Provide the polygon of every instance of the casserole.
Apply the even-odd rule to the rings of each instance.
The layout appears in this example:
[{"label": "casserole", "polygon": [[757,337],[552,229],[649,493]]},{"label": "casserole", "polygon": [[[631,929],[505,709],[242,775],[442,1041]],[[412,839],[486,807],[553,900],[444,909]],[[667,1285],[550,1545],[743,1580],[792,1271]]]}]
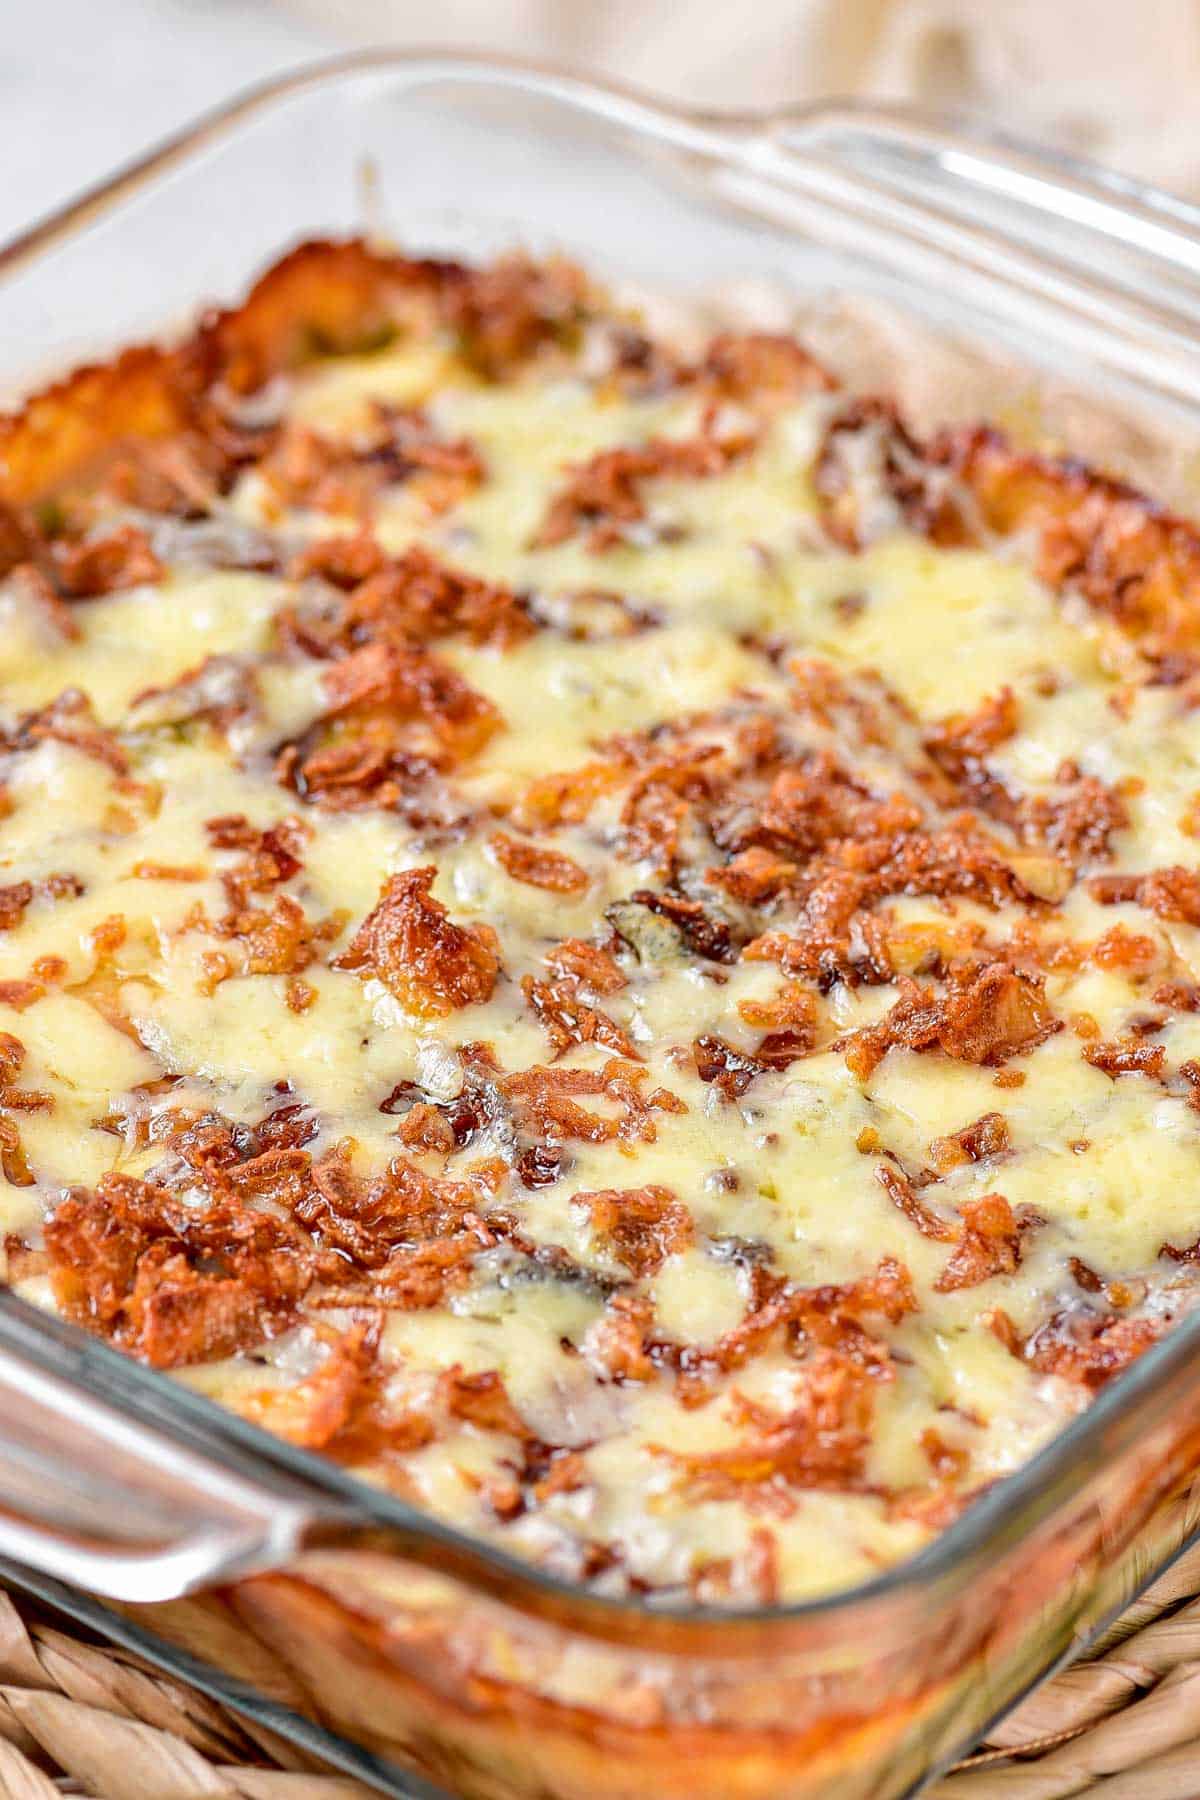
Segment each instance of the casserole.
[{"label": "casserole", "polygon": [[[446,1574],[421,1576],[364,1548],[309,1553],[293,1575],[260,1576],[239,1584],[227,1602],[260,1646],[272,1646],[320,1707],[354,1736],[391,1752],[417,1734],[423,1766],[468,1791],[515,1791],[532,1779],[554,1792],[591,1792],[612,1784],[611,1748],[628,1756],[630,1790],[696,1791],[701,1769],[715,1791],[866,1792],[879,1763],[877,1792],[894,1792],[948,1748],[938,1735],[965,1726],[957,1709],[967,1682],[977,1724],[994,1693],[1006,1695],[1052,1653],[1073,1616],[1089,1621],[1118,1599],[1129,1572],[1119,1560],[1098,1575],[1102,1532],[1122,1546],[1188,1465],[1194,1421],[1183,1404],[1164,1425],[1163,1388],[1183,1371],[1187,1327],[1140,1366],[1040,1461],[1016,1542],[997,1523],[1018,1514],[1022,1477],[977,1506],[933,1551],[859,1593],[817,1608],[716,1618],[618,1607],[575,1593],[566,1616],[563,1594],[497,1559],[490,1571],[504,1598],[498,1611],[482,1600],[470,1615]],[[1115,370],[1143,371],[1187,401],[1187,363],[1175,371],[1172,325],[1145,319],[1142,355],[1093,324],[1091,346]],[[744,130],[727,169],[724,145],[713,163],[742,204],[782,203],[762,177],[779,149]],[[583,102],[619,129],[639,122],[693,157],[715,157],[711,130],[702,125],[657,120],[612,96],[584,95]],[[730,264],[770,269],[782,243],[738,230]],[[246,1651],[244,1633],[220,1632],[221,1609],[203,1608],[209,1647],[223,1660]],[[411,1514],[358,1492],[357,1506],[397,1530],[421,1534]],[[562,86],[510,74],[491,91],[556,96]],[[320,1514],[312,1494],[345,1495],[344,1483],[306,1467],[307,1505]],[[455,85],[453,68],[413,64],[409,81]],[[103,1378],[147,1404],[151,1386],[108,1367]],[[1189,1521],[1177,1511],[1145,1541],[1166,1548]],[[1008,1591],[1017,1560],[1041,1576],[1017,1602]],[[815,160],[815,186],[844,196],[847,179]],[[242,1560],[277,1558],[289,1537],[286,1527],[269,1546],[253,1543]],[[198,1613],[159,1613],[160,1629],[196,1630]],[[311,1524],[298,1499],[290,1522],[295,1543]],[[1046,302],[1036,291],[1019,304],[1041,318]],[[487,141],[493,161],[505,137],[493,120]],[[747,1680],[747,1666],[769,1646],[770,1664]],[[928,1655],[914,1658],[911,1637],[917,1621]],[[487,1567],[487,1556],[459,1545],[454,1554]],[[1065,1513],[1048,1508],[1055,1492],[1072,1494]],[[1136,1393],[1143,1400],[1138,1432],[1128,1413]],[[1059,1568],[1078,1584],[1072,1599],[1058,1580]],[[1111,296],[1091,306],[1112,323]],[[853,1659],[864,1642],[872,1647],[867,1669]],[[1068,176],[1062,193],[1080,198],[1080,183]],[[536,1721],[536,1735],[516,1740],[524,1721]],[[468,127],[487,109],[475,94]],[[482,85],[477,74],[457,72],[468,89]],[[527,1587],[527,1617],[511,1603]],[[1145,202],[1143,249],[1154,209]],[[330,1659],[332,1639],[340,1639],[343,1660]],[[258,1446],[280,1468],[290,1459]],[[424,1555],[439,1540],[426,1526]],[[870,182],[849,189],[870,201]],[[901,1624],[897,1597],[912,1609]]]}]

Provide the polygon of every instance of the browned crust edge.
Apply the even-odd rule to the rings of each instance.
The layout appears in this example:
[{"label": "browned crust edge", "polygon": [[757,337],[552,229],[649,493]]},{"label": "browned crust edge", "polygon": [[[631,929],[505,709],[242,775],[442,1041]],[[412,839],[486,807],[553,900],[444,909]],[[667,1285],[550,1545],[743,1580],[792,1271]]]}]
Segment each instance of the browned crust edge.
[{"label": "browned crust edge", "polygon": [[187,428],[199,398],[219,383],[234,393],[250,393],[274,377],[322,353],[351,351],[371,342],[397,322],[402,296],[436,280],[444,265],[377,252],[361,240],[310,240],[293,249],[260,276],[241,305],[203,315],[193,332],[176,345],[136,344],[106,362],[85,365],[26,399],[19,409],[0,416],[0,505],[29,506],[52,495],[62,484],[82,477],[110,451],[131,438],[159,441]]}]

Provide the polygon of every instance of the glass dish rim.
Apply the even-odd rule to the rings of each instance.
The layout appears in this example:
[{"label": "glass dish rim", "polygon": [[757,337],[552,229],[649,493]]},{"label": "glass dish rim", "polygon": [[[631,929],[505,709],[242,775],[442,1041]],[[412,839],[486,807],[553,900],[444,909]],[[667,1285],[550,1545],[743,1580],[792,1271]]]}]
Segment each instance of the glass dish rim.
[{"label": "glass dish rim", "polygon": [[[281,1470],[415,1544],[452,1553],[452,1577],[533,1611],[569,1609],[571,1624],[598,1637],[624,1636],[621,1625],[652,1626],[652,1647],[669,1653],[695,1648],[673,1639],[712,1631],[718,1640],[709,1653],[727,1654],[749,1630],[808,1626],[972,1578],[971,1558],[990,1552],[997,1559],[1050,1516],[1069,1497],[1072,1474],[1080,1486],[1162,1420],[1152,1409],[1200,1349],[1200,1309],[1146,1352],[1014,1473],[997,1479],[929,1543],[864,1582],[795,1602],[717,1607],[606,1595],[559,1576],[437,1518],[232,1414],[193,1390],[135,1362],[6,1290],[0,1290],[0,1332],[61,1367],[64,1356],[84,1391],[103,1391],[168,1426],[174,1413],[213,1457],[248,1451],[262,1476]],[[982,141],[1019,156],[1027,147],[1003,134],[913,108],[842,99],[771,109],[724,110],[679,106],[627,84],[585,77],[559,66],[488,53],[385,48],[309,61],[241,90],[0,244],[0,284],[207,150],[294,98],[374,76],[408,75],[412,86],[461,83],[532,93],[636,133],[728,162],[748,144],[816,119],[864,128],[928,129],[966,149]],[[1102,185],[1116,201],[1200,231],[1200,210],[1138,182],[1038,145],[1035,155],[1049,170]]]}]

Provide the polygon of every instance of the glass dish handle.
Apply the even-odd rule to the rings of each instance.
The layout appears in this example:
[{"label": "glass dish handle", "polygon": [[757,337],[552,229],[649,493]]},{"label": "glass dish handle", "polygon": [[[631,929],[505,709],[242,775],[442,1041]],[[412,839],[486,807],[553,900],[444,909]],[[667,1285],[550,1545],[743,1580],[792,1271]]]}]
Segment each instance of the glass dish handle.
[{"label": "glass dish handle", "polygon": [[734,154],[712,168],[711,181],[741,203],[788,221],[838,248],[877,260],[881,233],[886,239],[888,272],[916,282],[934,312],[941,283],[958,301],[977,297],[980,319],[989,317],[1042,349],[1054,342],[1069,356],[1090,355],[1139,386],[1194,408],[1200,400],[1200,208],[1085,162],[1003,136],[895,108],[836,103],[782,113],[766,123],[733,127]]},{"label": "glass dish handle", "polygon": [[132,1603],[159,1601],[282,1563],[306,1544],[324,1538],[340,1516],[332,1501],[291,1478],[276,1475],[250,1480],[153,1425],[129,1415],[0,1341],[0,1554],[47,1575],[104,1596]]}]

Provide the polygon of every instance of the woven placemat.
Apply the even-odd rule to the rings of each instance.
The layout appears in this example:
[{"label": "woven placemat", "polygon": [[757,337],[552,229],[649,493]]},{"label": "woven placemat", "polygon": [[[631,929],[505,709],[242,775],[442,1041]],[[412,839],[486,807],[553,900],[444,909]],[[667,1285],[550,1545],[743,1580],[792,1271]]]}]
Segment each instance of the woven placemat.
[{"label": "woven placemat", "polygon": [[[373,1800],[370,1790],[354,1780],[325,1771],[314,1759],[253,1722],[236,1716],[126,1651],[83,1641],[50,1623],[25,1597],[0,1591],[0,1800],[237,1800]],[[930,1791],[931,1800],[1200,1800],[1200,1552],[1197,1545],[1123,1615],[1090,1656],[1039,1688],[997,1728],[988,1744]]]},{"label": "woven placemat", "polygon": [[1200,1800],[1200,1543],[1181,1556],[1110,1628],[1086,1657],[1037,1689],[994,1730],[988,1743],[929,1792],[928,1800],[1096,1800]]},{"label": "woven placemat", "polygon": [[0,1800],[61,1800],[64,1795],[96,1800],[379,1800],[357,1781],[323,1771],[310,1756],[126,1652],[83,1641],[47,1622],[26,1598],[0,1591]]}]

